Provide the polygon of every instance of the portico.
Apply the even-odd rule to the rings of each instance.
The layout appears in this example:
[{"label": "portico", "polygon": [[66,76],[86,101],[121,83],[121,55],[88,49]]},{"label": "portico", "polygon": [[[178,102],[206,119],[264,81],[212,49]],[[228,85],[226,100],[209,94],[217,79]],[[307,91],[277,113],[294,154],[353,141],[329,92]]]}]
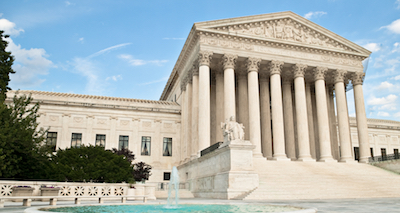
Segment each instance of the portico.
[{"label": "portico", "polygon": [[[233,116],[237,121],[245,126],[245,139],[255,146],[252,157],[281,161],[289,161],[354,162],[350,133],[346,94],[346,86],[352,86],[354,91],[360,154],[360,162],[366,162],[369,156],[369,145],[362,85],[364,75],[362,61],[370,55],[369,51],[291,12],[278,13],[216,21],[196,23],[189,36],[167,85],[173,85],[180,82],[181,87],[166,87],[160,99],[167,100],[174,95],[178,96],[182,105],[182,130],[181,160],[186,161],[199,156],[200,151],[217,142],[223,141],[220,123]],[[349,80],[351,84],[346,85]]]}]

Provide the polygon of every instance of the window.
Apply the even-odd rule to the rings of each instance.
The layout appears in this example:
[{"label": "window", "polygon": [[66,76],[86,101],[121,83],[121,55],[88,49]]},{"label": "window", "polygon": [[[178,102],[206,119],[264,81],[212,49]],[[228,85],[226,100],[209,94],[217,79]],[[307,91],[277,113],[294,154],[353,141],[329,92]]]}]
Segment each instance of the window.
[{"label": "window", "polygon": [[129,136],[120,135],[119,138],[119,150],[126,149],[128,149]]},{"label": "window", "polygon": [[371,157],[374,157],[373,150],[373,148],[370,148],[370,151]]},{"label": "window", "polygon": [[386,152],[386,148],[381,148],[381,152],[382,160],[387,160]]},{"label": "window", "polygon": [[166,181],[166,180],[170,180],[171,173],[169,172],[164,172],[164,176],[163,180]]},{"label": "window", "polygon": [[354,157],[356,161],[359,161],[359,147],[354,147]]},{"label": "window", "polygon": [[56,151],[57,137],[57,132],[48,132],[47,135],[46,145],[50,147],[50,149],[54,152]]},{"label": "window", "polygon": [[399,150],[398,149],[394,149],[394,153],[395,159],[399,159]]},{"label": "window", "polygon": [[96,134],[96,139],[95,144],[96,146],[100,146],[105,147],[105,143],[106,135],[98,134]]},{"label": "window", "polygon": [[79,148],[82,144],[82,133],[72,133],[71,146],[72,147],[77,147]]},{"label": "window", "polygon": [[163,141],[163,156],[172,156],[172,138],[164,138]]},{"label": "window", "polygon": [[149,155],[151,155],[151,137],[147,136],[142,136],[141,151],[141,155],[151,156]]}]

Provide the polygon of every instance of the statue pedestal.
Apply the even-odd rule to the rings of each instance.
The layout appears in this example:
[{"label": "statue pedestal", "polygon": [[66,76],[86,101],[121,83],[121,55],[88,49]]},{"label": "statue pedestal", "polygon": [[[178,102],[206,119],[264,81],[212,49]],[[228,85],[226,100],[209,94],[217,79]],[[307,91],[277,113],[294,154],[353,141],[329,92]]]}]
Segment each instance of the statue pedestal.
[{"label": "statue pedestal", "polygon": [[239,198],[257,187],[259,183],[258,174],[254,172],[253,161],[253,149],[256,147],[249,142],[251,141],[237,140],[225,142],[218,149],[201,157],[188,162],[178,167],[179,174],[182,182],[186,182],[189,183],[191,192],[193,193],[195,197],[227,199],[232,199]]}]

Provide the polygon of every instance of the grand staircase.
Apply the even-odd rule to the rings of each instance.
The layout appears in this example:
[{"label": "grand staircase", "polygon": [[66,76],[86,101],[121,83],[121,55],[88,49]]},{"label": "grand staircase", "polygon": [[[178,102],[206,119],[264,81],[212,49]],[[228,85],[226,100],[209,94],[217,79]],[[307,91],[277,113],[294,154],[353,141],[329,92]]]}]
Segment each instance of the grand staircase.
[{"label": "grand staircase", "polygon": [[352,198],[394,197],[400,197],[400,175],[367,164],[353,163],[333,163],[311,162],[300,162],[290,161],[286,162],[278,161],[269,161],[259,159],[254,162],[255,170],[259,175],[260,186],[242,198],[245,200],[259,200],[272,199],[276,200],[287,199],[329,199]]}]

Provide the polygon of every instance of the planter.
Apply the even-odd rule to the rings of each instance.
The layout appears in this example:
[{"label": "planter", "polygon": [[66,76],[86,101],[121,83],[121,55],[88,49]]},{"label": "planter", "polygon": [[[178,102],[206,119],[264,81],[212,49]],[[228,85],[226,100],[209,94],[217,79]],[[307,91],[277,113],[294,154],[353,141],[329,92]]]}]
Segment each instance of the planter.
[{"label": "planter", "polygon": [[[12,190],[12,196],[16,197],[19,196],[32,196],[33,194],[34,188],[28,187],[13,187]],[[22,202],[22,199],[14,199],[11,201],[16,202]]]},{"label": "planter", "polygon": [[[135,194],[135,188],[128,188],[127,191],[127,195],[130,196],[134,196]],[[133,198],[127,198],[127,200],[136,200]]]},{"label": "planter", "polygon": [[[43,187],[41,189],[40,187],[40,192],[41,196],[58,196],[59,194],[60,188],[56,187],[58,188]],[[49,201],[49,199],[40,199],[43,201]]]}]

